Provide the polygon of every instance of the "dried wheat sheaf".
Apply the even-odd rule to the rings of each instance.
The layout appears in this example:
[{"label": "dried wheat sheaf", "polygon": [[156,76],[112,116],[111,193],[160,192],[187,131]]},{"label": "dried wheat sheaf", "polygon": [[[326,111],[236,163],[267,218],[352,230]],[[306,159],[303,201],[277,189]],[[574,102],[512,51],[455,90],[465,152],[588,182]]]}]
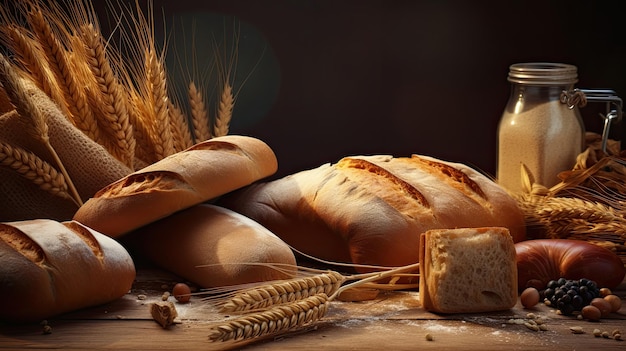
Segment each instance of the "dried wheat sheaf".
[{"label": "dried wheat sheaf", "polygon": [[563,172],[559,175],[561,182],[549,189],[533,182],[533,176],[522,167],[522,178],[524,182],[525,192],[515,195],[525,215],[527,225],[534,238],[559,238],[584,240],[612,250],[619,256],[626,266],[626,155],[621,152],[619,142],[609,140],[606,154],[601,150],[601,136],[595,133],[587,132],[587,149],[578,156],[576,165],[571,170]]},{"label": "dried wheat sheaf", "polygon": [[[137,1],[130,5],[125,2],[109,2],[109,17],[115,20],[112,33],[103,33],[91,0],[67,0],[56,2],[31,0],[10,2],[0,8],[0,44],[8,50],[8,55],[0,55],[0,115],[14,110],[25,120],[32,138],[46,146],[46,156],[39,150],[31,150],[0,133],[3,150],[1,167],[36,183],[41,189],[77,206],[94,194],[77,191],[81,182],[80,175],[67,173],[61,157],[50,157],[47,153],[55,154],[60,147],[48,142],[49,121],[42,117],[42,104],[24,89],[23,81],[27,81],[47,96],[75,129],[102,147],[106,152],[130,172],[146,166],[196,143],[228,132],[236,97],[233,92],[234,71],[231,64],[212,62],[219,74],[215,82],[197,81],[189,74],[189,93],[181,96],[169,83],[170,78],[165,62],[166,44],[157,42],[151,1]],[[40,158],[38,163],[24,163],[30,167],[43,166],[38,170],[26,171],[10,158],[16,155],[16,149],[33,159]],[[214,83],[217,94],[213,100],[199,86],[205,87]],[[208,101],[215,101],[215,118],[210,119]]]}]

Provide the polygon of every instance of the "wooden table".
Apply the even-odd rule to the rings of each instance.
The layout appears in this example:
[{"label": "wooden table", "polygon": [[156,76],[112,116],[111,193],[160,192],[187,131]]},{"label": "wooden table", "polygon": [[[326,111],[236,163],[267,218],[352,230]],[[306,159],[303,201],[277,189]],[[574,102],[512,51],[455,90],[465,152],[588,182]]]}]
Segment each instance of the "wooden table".
[{"label": "wooden table", "polygon": [[[326,317],[304,330],[236,348],[244,350],[310,350],[317,349],[348,350],[446,350],[450,349],[469,350],[626,350],[626,342],[592,335],[594,329],[610,332],[617,328],[626,334],[626,281],[614,292],[624,300],[621,310],[598,322],[579,320],[572,316],[561,316],[542,303],[529,311],[519,305],[508,311],[480,314],[438,315],[421,310],[418,291],[383,292],[374,300],[358,302],[332,301]],[[212,306],[195,295],[188,304],[174,303],[179,316],[169,328],[163,328],[150,316],[149,304],[160,301],[164,292],[181,279],[162,271],[151,269],[139,269],[137,278],[131,291],[123,297],[108,304],[74,312],[48,320],[52,333],[44,334],[42,325],[38,323],[19,325],[0,324],[0,349],[47,349],[178,350],[215,350],[229,348],[229,344],[213,343],[208,340],[208,327],[218,318]],[[521,324],[511,323],[529,321],[529,312],[546,319],[547,331],[534,331]],[[584,334],[573,334],[570,327],[583,327]],[[429,334],[433,340],[427,340]]]}]

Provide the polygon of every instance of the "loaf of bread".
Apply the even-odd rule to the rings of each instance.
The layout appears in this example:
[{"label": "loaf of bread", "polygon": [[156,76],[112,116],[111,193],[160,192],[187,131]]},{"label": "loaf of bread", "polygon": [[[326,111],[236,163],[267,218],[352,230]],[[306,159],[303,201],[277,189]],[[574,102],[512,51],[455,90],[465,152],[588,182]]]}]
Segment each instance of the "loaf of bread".
[{"label": "loaf of bread", "polygon": [[277,161],[275,155],[269,146],[261,140],[251,137],[235,135],[228,135],[211,139],[197,144],[188,149],[172,155],[127,176],[103,188],[78,209],[73,219],[99,232],[113,237],[117,237],[175,212],[212,199],[275,173],[277,169]]},{"label": "loaf of bread", "polygon": [[245,215],[260,223],[298,250],[321,259],[365,265],[400,266],[416,263],[419,258],[419,235],[427,230],[444,228],[498,226],[508,228],[516,242],[526,238],[524,217],[515,199],[489,178],[465,165],[447,162],[424,156],[397,157],[377,155],[347,157],[334,164],[326,164],[314,169],[302,171],[273,181],[254,184],[219,198],[218,204]]},{"label": "loaf of bread", "polygon": [[61,222],[45,219],[38,219],[16,222],[0,223],[0,319],[9,322],[28,322],[37,321],[64,313],[87,307],[106,303],[121,297],[129,291],[135,278],[135,268],[134,263],[126,249],[115,240],[73,221]]},{"label": "loaf of bread", "polygon": [[297,269],[295,257],[291,249],[279,238],[261,225],[242,215],[224,208],[208,204],[201,204],[181,211],[143,227],[120,238],[134,257],[146,258],[153,263],[205,288],[243,284],[255,282],[292,278]]},{"label": "loaf of bread", "polygon": [[496,311],[512,308],[517,303],[517,271],[515,246],[507,228],[498,227],[487,227],[485,228],[464,228],[429,230],[421,235],[419,296],[424,310],[440,313],[472,313]]}]

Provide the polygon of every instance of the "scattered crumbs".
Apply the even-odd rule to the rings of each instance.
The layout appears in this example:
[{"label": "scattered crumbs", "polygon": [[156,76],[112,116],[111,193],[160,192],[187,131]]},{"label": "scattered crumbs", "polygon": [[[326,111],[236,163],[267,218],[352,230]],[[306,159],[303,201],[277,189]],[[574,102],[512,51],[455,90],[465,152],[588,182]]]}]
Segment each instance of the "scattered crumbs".
[{"label": "scattered crumbs", "polygon": [[147,295],[143,294],[139,294],[138,296],[137,294],[137,299],[140,300],[145,300],[147,297]]},{"label": "scattered crumbs", "polygon": [[582,327],[578,326],[572,326],[574,327],[570,327],[570,331],[574,334],[584,334],[584,331]]},{"label": "scattered crumbs", "polygon": [[434,338],[432,334],[428,333],[425,335],[425,339],[428,341],[434,341]]},{"label": "scattered crumbs", "polygon": [[43,326],[43,331],[41,332],[45,335],[53,333],[52,332],[52,327],[49,325],[47,324]]},{"label": "scattered crumbs", "polygon": [[161,299],[162,301],[166,301],[168,300],[170,296],[170,292],[168,291],[167,291],[162,294]]}]

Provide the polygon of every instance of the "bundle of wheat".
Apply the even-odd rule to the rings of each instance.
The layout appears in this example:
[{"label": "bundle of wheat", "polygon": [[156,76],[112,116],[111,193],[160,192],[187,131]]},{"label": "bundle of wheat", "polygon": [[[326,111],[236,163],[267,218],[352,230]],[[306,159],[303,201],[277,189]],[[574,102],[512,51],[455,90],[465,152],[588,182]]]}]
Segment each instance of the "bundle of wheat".
[{"label": "bundle of wheat", "polygon": [[393,268],[378,267],[380,271],[364,274],[346,275],[330,270],[325,271],[312,268],[298,267],[298,275],[291,279],[272,282],[266,282],[244,287],[238,286],[210,289],[197,294],[210,294],[204,301],[215,306],[218,312],[225,315],[220,320],[210,324],[209,341],[222,344],[219,349],[238,348],[246,344],[253,343],[283,334],[302,331],[313,326],[325,316],[329,309],[332,301],[345,291],[357,288],[368,288],[384,290],[396,290],[418,288],[418,284],[396,284],[399,278],[409,276],[414,277],[419,276],[419,263]]},{"label": "bundle of wheat", "polygon": [[517,195],[518,202],[524,211],[528,228],[533,238],[562,238],[584,240],[608,248],[617,253],[626,265],[626,157],[620,150],[620,142],[608,140],[606,154],[601,149],[601,136],[588,132],[586,140],[588,148],[578,156],[577,162],[572,170],[563,172],[559,175],[561,182],[549,189],[539,184],[534,183],[532,175],[522,168],[523,178],[525,182],[525,192]]},{"label": "bundle of wheat", "polygon": [[101,188],[134,171],[209,138],[227,134],[235,100],[230,70],[223,70],[218,81],[215,118],[210,118],[204,93],[196,82],[190,78],[188,95],[190,114],[176,102],[181,100],[169,86],[164,56],[165,44],[157,46],[150,2],[147,11],[143,11],[138,1],[135,7],[110,6],[113,17],[118,19],[117,40],[103,34],[90,0],[66,0],[61,3],[33,0],[15,2],[0,7],[0,44],[10,51],[10,57],[0,56],[0,191],[3,200],[0,204],[0,222],[37,218],[70,219],[79,206]]}]

